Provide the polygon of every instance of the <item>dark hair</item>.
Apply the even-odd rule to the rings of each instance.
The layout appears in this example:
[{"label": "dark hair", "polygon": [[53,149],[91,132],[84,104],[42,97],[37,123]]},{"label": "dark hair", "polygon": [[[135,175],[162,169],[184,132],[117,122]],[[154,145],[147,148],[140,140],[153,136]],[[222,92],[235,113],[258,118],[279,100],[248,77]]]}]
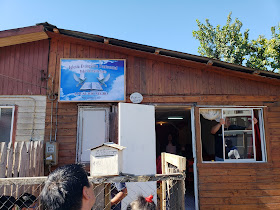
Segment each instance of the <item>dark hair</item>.
[{"label": "dark hair", "polygon": [[81,164],[72,164],[70,165],[66,165],[58,168],[53,172],[49,175],[44,187],[41,193],[41,200],[45,208],[51,210],[65,210],[63,209],[76,210],[81,209],[82,205],[83,190],[83,186],[90,187],[89,180],[88,182],[87,174],[83,168]]},{"label": "dark hair", "polygon": [[151,202],[146,201],[145,197],[141,196],[138,196],[137,200],[136,200],[132,202],[127,206],[127,210],[156,210],[156,206],[154,202],[153,201]]}]

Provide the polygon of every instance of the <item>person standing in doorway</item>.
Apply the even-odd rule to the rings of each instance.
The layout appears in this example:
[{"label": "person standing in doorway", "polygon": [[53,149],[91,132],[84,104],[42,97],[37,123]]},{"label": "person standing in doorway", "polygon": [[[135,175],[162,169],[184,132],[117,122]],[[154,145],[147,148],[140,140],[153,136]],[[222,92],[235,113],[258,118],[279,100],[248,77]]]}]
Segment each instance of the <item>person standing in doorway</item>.
[{"label": "person standing in doorway", "polygon": [[173,138],[171,134],[169,134],[168,137],[168,143],[166,147],[166,151],[167,153],[176,154],[176,147],[173,143]]}]

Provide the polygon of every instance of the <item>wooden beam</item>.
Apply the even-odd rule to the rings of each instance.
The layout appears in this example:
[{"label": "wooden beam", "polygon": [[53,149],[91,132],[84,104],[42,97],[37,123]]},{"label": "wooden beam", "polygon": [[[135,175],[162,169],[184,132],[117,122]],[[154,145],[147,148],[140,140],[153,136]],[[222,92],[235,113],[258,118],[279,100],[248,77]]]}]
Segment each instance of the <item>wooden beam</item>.
[{"label": "wooden beam", "polygon": [[48,39],[48,37],[46,33],[44,32],[35,32],[37,33],[32,33],[20,35],[7,37],[1,38],[0,39],[0,47],[10,46],[13,45],[25,43],[30,42],[37,41],[45,39]]},{"label": "wooden beam", "polygon": [[[156,103],[154,102],[163,103],[199,103],[201,104],[211,102],[217,102],[221,105],[230,102],[277,102],[280,100],[280,96],[263,96],[241,95],[202,95],[198,96],[184,95],[175,95],[171,96],[165,95],[143,95],[143,102],[141,103]],[[128,93],[127,96],[127,101],[129,101],[129,97],[130,93]]]},{"label": "wooden beam", "polygon": [[[107,183],[124,182],[143,182],[154,181],[175,180],[184,180],[185,178],[185,174],[183,173],[172,173],[170,174],[163,174],[143,175],[139,176],[133,175],[110,176],[89,177],[88,176],[89,181],[95,184]],[[28,177],[8,178],[0,178],[0,186],[3,185],[30,185],[41,184],[47,180],[47,176],[44,176],[40,177]]]}]

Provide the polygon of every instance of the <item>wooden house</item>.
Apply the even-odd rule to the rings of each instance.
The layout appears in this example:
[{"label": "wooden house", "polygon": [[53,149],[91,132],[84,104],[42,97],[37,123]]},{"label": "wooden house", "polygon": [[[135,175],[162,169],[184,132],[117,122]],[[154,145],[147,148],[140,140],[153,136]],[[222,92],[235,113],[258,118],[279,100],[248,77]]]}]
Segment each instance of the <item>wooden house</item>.
[{"label": "wooden house", "polygon": [[[46,100],[45,122],[43,120],[38,124],[45,123],[44,137],[45,141],[53,140],[59,142],[58,165],[87,161],[81,157],[82,150],[78,147],[85,141],[94,142],[92,135],[99,135],[98,145],[110,140],[117,142],[118,138],[118,102],[114,101],[100,102],[57,102],[60,86],[60,59],[120,59],[125,60],[125,102],[130,103],[130,94],[137,92],[143,96],[142,105],[150,105],[154,107],[155,122],[152,126],[156,134],[156,154],[170,149],[174,153],[187,156],[189,167],[193,167],[193,174],[189,172],[190,176],[188,181],[194,186],[194,194],[197,207],[201,209],[230,209],[234,208],[249,209],[277,208],[280,204],[280,155],[279,151],[280,135],[280,91],[280,75],[264,71],[260,71],[207,58],[188,54],[75,31],[61,29],[47,23],[43,23],[30,27],[0,32],[0,76],[2,87],[0,91],[6,98],[15,95],[42,95]],[[223,161],[215,161],[215,138],[211,133],[211,129],[219,123],[219,118],[230,118],[232,124],[241,125],[246,129],[228,131],[226,126],[222,126],[222,147]],[[239,158],[229,158],[227,140],[231,141],[239,152]],[[102,127],[89,126],[94,124],[97,118],[102,120]],[[18,112],[17,123],[17,130],[20,126],[21,116]],[[253,118],[257,118],[257,124],[252,126]],[[137,121],[130,126],[142,126]],[[10,104],[3,101],[0,95],[1,104]]]}]

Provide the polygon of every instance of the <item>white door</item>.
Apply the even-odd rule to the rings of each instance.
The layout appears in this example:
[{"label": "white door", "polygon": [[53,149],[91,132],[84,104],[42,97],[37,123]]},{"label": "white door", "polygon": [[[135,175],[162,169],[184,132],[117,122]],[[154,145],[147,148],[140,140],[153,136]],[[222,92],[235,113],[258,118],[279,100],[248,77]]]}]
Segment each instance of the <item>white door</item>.
[{"label": "white door", "polygon": [[[123,173],[133,174],[138,175],[143,175],[156,174],[156,150],[155,127],[155,110],[154,106],[148,105],[144,105],[123,103],[119,103],[119,144],[127,148],[123,150]],[[154,201],[156,201],[156,182],[138,182],[136,183],[127,183],[128,195],[122,202],[122,209],[126,209],[127,204],[136,199],[138,195],[149,196],[150,194],[154,195]]]},{"label": "white door", "polygon": [[98,146],[104,143],[104,142],[108,142],[108,135],[109,113],[109,108],[105,108],[101,107],[102,108],[90,107],[79,107],[78,125],[77,158],[77,162],[86,163],[90,162],[90,149],[94,147]]}]

